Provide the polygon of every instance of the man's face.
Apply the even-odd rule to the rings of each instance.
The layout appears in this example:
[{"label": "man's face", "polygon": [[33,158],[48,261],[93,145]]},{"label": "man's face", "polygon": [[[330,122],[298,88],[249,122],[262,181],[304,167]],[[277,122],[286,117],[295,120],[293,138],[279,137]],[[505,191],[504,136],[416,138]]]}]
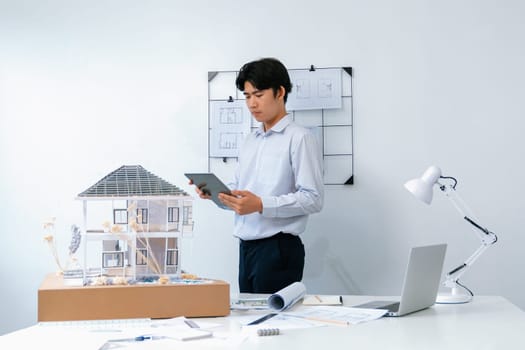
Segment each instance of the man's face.
[{"label": "man's face", "polygon": [[245,82],[244,89],[244,93],[247,105],[250,111],[256,120],[263,123],[267,126],[271,127],[275,123],[276,119],[282,116],[282,111],[284,110],[283,89],[282,87],[275,96],[272,88],[261,90],[259,90],[253,86],[250,82]]}]

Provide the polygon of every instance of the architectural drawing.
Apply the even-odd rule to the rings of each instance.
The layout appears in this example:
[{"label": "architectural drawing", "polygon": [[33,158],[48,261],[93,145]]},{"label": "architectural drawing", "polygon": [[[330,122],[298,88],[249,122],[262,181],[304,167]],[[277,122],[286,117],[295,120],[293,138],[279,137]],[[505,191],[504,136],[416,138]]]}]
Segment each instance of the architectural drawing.
[{"label": "architectural drawing", "polygon": [[288,70],[292,84],[292,90],[288,97],[286,106],[288,111],[306,110],[339,109],[342,105],[342,68],[329,68],[325,69],[305,70]]},{"label": "architectural drawing", "polygon": [[247,108],[244,100],[225,100],[223,101],[210,101],[210,153],[215,157],[230,157],[237,154],[242,140],[250,131],[253,118]]},{"label": "architectural drawing", "polygon": [[299,79],[293,83],[292,91],[296,91],[295,92],[297,99],[308,99],[311,97],[310,88],[310,81],[305,79]]},{"label": "architectural drawing", "polygon": [[221,125],[228,124],[242,124],[243,122],[243,111],[241,108],[231,107],[221,107],[219,110],[219,115],[220,123]]},{"label": "architectural drawing", "polygon": [[321,98],[330,98],[334,96],[333,85],[333,84],[332,80],[328,79],[320,79],[318,82],[318,96]]},{"label": "architectural drawing", "polygon": [[243,133],[227,132],[221,132],[220,134],[219,147],[221,149],[231,150],[232,149],[238,149],[244,135]]}]

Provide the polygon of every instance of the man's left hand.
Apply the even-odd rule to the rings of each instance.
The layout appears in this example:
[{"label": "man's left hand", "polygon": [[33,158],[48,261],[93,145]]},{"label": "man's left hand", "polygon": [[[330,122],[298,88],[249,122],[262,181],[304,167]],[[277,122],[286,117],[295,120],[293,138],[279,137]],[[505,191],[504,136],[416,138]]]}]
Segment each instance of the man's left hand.
[{"label": "man's left hand", "polygon": [[226,205],[238,214],[243,215],[250,214],[256,212],[262,213],[263,208],[261,199],[250,191],[242,190],[235,190],[231,191],[232,195],[229,195],[220,193],[218,197],[222,203]]}]

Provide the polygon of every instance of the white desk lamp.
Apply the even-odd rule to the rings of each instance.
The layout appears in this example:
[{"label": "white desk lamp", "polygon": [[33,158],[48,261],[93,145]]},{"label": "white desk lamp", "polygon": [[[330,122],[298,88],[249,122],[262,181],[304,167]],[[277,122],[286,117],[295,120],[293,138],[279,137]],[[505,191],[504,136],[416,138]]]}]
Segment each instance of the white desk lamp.
[{"label": "white desk lamp", "polygon": [[451,304],[462,303],[467,303],[471,301],[474,293],[468,288],[459,282],[459,279],[481,254],[491,245],[497,242],[497,235],[478,224],[466,205],[456,192],[457,181],[455,178],[442,176],[441,170],[436,166],[430,166],[421,177],[406,182],[404,187],[416,197],[427,204],[431,203],[433,195],[433,187],[436,183],[439,188],[453,204],[467,222],[473,226],[481,241],[481,246],[462,264],[448,272],[443,285],[451,289],[450,294],[439,294],[435,303]]}]

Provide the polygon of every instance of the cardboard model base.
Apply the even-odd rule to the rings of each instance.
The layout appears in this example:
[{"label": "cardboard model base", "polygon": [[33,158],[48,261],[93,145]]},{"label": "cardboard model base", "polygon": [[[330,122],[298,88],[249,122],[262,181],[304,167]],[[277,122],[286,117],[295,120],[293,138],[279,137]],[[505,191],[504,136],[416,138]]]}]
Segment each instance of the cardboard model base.
[{"label": "cardboard model base", "polygon": [[94,286],[65,286],[62,277],[51,274],[46,277],[38,291],[38,321],[59,321],[82,320],[138,318],[169,318],[181,316],[192,317],[204,317],[225,316],[230,313],[230,298],[229,283],[217,280],[210,280],[205,283],[193,284],[168,284],[164,285],[156,284],[126,285]]}]

